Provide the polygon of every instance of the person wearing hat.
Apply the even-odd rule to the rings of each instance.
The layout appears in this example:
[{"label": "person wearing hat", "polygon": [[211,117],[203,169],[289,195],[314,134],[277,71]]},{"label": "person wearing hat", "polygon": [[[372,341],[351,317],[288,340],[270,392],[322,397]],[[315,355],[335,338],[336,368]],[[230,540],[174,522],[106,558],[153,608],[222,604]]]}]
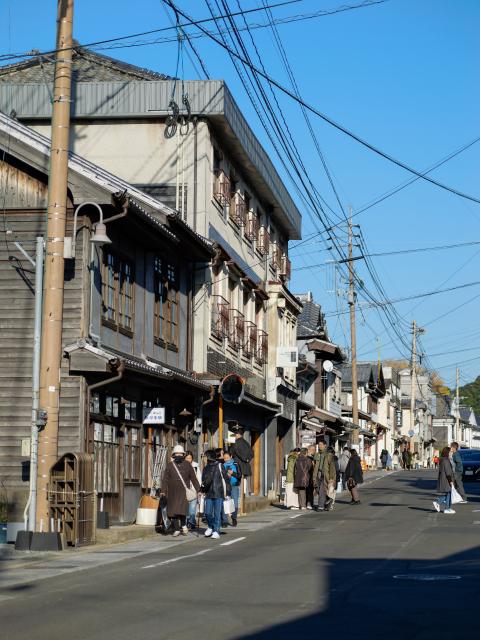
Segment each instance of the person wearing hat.
[{"label": "person wearing hat", "polygon": [[198,493],[201,489],[194,470],[192,466],[185,458],[185,451],[182,445],[176,445],[173,450],[172,458],[171,462],[167,465],[162,485],[161,495],[166,495],[167,499],[167,513],[172,522],[174,529],[173,536],[188,535],[188,529],[186,525],[186,518],[189,508],[189,504],[187,500],[186,493],[187,487],[193,487]]}]

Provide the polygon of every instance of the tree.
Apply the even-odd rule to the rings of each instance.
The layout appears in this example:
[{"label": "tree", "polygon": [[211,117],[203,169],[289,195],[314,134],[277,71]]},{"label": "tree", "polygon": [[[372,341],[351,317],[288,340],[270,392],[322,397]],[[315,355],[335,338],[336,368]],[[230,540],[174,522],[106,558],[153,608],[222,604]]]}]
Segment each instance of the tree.
[{"label": "tree", "polygon": [[471,406],[475,413],[480,413],[480,376],[476,376],[478,377],[472,382],[461,387],[460,387],[459,392],[461,399],[462,397],[461,404],[464,405]]}]

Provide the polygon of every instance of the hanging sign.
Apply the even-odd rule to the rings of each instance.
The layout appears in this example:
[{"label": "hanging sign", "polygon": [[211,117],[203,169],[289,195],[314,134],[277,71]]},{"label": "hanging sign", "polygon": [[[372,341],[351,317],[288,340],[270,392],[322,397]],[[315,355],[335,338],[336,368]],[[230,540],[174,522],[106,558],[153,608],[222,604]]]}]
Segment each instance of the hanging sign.
[{"label": "hanging sign", "polygon": [[143,409],[143,424],[151,424],[156,425],[161,424],[165,424],[165,407],[161,407],[149,408],[147,407]]}]

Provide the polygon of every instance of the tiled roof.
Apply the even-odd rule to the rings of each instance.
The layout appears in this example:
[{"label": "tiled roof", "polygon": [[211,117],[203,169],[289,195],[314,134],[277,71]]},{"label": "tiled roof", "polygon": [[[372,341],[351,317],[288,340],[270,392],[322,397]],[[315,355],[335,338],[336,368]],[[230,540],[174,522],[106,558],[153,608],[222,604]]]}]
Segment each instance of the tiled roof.
[{"label": "tiled roof", "polygon": [[[73,78],[76,82],[100,82],[125,81],[166,80],[171,78],[169,76],[132,65],[86,49],[78,45],[73,50],[73,64],[72,68]],[[54,56],[42,57],[41,65],[39,57],[30,59],[26,62],[22,62],[11,65],[0,67],[0,82],[5,82],[22,84],[27,83],[52,83],[54,74]]]}]

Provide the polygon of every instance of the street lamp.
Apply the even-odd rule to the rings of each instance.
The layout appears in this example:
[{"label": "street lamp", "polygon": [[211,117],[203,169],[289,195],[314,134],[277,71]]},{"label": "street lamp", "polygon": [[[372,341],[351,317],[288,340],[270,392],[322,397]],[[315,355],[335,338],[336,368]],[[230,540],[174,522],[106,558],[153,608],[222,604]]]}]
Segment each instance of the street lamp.
[{"label": "street lamp", "polygon": [[92,202],[84,202],[77,207],[74,214],[74,223],[72,237],[64,237],[64,259],[75,259],[75,245],[77,229],[77,222],[78,214],[81,208],[87,205],[93,206],[97,208],[99,212],[100,219],[94,226],[94,231],[90,241],[94,245],[100,246],[112,243],[106,232],[106,226],[103,220],[103,212],[98,203]]}]

